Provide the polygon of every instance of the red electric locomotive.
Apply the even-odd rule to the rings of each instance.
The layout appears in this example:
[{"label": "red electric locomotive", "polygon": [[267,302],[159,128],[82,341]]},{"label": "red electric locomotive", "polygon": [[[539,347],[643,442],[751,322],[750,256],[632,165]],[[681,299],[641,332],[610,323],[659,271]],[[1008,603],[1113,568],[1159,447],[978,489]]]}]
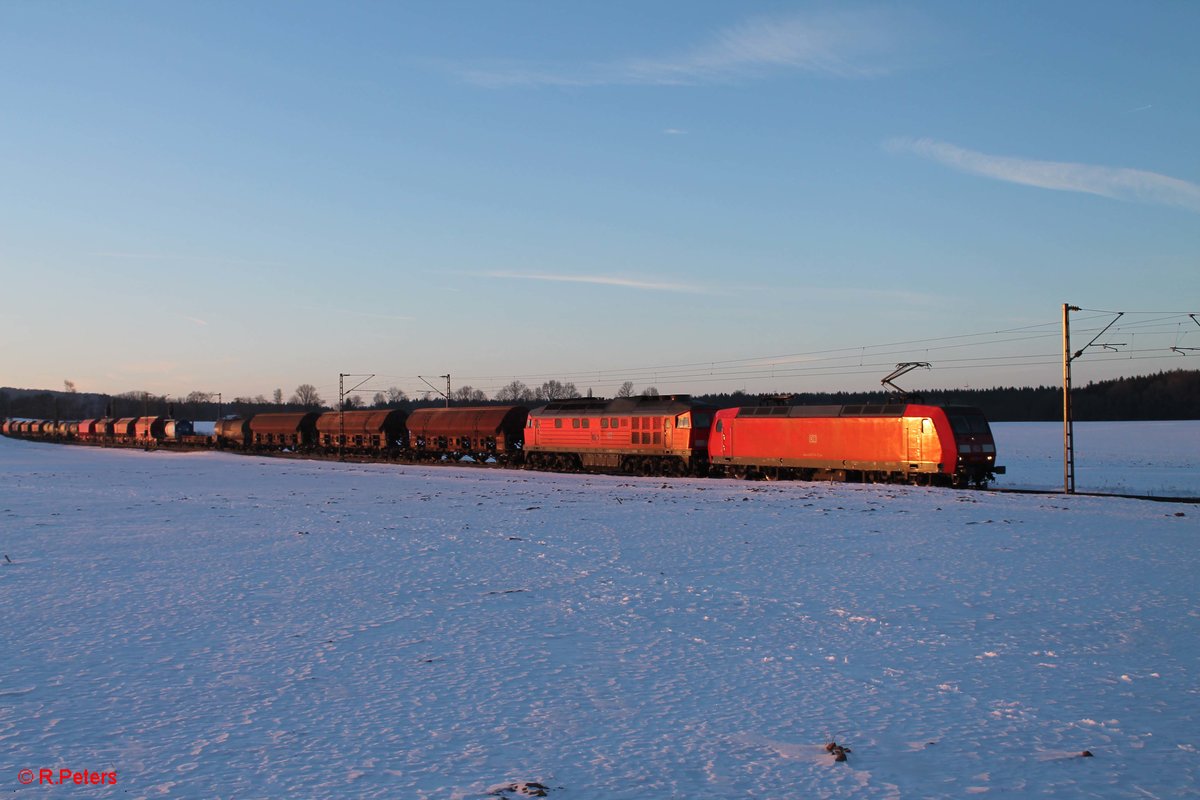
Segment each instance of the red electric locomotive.
[{"label": "red electric locomotive", "polygon": [[996,465],[995,443],[983,413],[977,408],[900,403],[883,405],[821,406],[772,406],[724,409],[718,412],[708,447],[712,466],[736,477],[796,477],[804,479],[888,481],[961,486],[982,486],[1005,469]]},{"label": "red electric locomotive", "polygon": [[709,429],[714,408],[693,402],[688,395],[619,398],[610,400],[583,398],[554,401],[530,412],[525,429],[525,461],[531,466],[544,469],[613,471],[636,474],[703,475],[707,470]]}]

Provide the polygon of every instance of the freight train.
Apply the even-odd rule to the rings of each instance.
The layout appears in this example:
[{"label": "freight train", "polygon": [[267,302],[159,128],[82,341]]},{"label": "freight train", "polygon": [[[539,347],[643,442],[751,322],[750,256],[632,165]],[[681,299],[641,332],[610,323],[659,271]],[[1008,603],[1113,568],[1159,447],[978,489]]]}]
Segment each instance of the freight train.
[{"label": "freight train", "polygon": [[260,414],[217,421],[212,436],[198,435],[187,422],[154,417],[77,421],[7,420],[0,430],[5,435],[85,444],[188,448],[212,447],[243,452],[333,455],[412,462],[462,460],[554,471],[588,471],[646,475],[888,482],[982,488],[1005,468],[996,464],[996,445],[984,414],[976,408],[902,402],[873,405],[815,406],[781,405],[719,409],[684,395],[606,399],[582,398],[554,401],[533,410],[520,405],[356,411]]}]

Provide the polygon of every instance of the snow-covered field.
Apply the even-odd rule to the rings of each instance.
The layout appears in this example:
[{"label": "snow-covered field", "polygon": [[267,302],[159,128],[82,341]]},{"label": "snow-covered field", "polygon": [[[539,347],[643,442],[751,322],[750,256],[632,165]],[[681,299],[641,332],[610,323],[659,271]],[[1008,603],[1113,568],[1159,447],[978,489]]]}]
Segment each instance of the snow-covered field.
[{"label": "snow-covered field", "polygon": [[[1137,421],[1133,422],[1078,422],[1074,424],[1077,491],[1091,491],[1162,496],[1200,497],[1200,421]],[[1000,463],[1008,466],[1008,474],[999,478],[997,485],[1002,487],[1061,490],[1063,486],[1063,435],[1061,422],[1024,422],[1020,423],[992,423]]]},{"label": "snow-covered field", "polygon": [[[0,786],[14,795],[213,798],[514,798],[523,781],[544,784],[550,798],[1103,797],[1196,797],[1200,781],[1200,507],[1120,499],[1018,495],[892,487],[565,476],[462,468],[421,468],[89,449],[0,439]],[[116,772],[116,786],[21,786],[22,769]],[[840,764],[822,746],[834,738],[852,750]],[[1012,486],[1023,482],[1012,457],[1003,457]]]}]

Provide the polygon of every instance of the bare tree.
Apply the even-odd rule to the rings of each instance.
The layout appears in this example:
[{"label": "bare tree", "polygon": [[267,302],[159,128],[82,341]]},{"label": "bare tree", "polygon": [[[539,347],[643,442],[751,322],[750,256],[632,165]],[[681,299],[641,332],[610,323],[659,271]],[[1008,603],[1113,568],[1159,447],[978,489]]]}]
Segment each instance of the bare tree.
[{"label": "bare tree", "polygon": [[648,397],[659,397],[659,392],[656,387],[650,386],[643,391],[641,395]]},{"label": "bare tree", "polygon": [[532,402],[534,399],[534,393],[529,387],[519,380],[515,380],[498,390],[495,396],[495,400],[502,402]]},{"label": "bare tree", "polygon": [[323,402],[314,386],[308,383],[299,385],[290,401],[293,404],[302,406],[308,408],[316,408],[322,406]]},{"label": "bare tree", "polygon": [[387,402],[387,396],[382,392],[376,392],[372,398],[372,406],[376,408],[382,408],[386,406]]},{"label": "bare tree", "polygon": [[363,405],[363,401],[358,395],[350,394],[345,396],[343,403],[343,410],[360,409]]},{"label": "bare tree", "polygon": [[616,394],[617,397],[624,398],[632,397],[634,393],[634,383],[627,380],[621,385]]},{"label": "bare tree", "polygon": [[392,404],[400,404],[408,401],[408,397],[405,392],[397,387],[389,387],[387,391],[387,403]]},{"label": "bare tree", "polygon": [[464,403],[478,403],[487,401],[487,394],[481,390],[475,389],[468,385],[464,385],[455,390],[451,394],[451,398],[453,402]]},{"label": "bare tree", "polygon": [[536,392],[536,399],[541,400],[552,401],[561,399],[576,398],[581,397],[574,384],[569,382],[563,383],[556,380],[551,380],[543,384]]},{"label": "bare tree", "polygon": [[189,403],[206,403],[211,402],[214,394],[200,391],[191,391],[184,400]]},{"label": "bare tree", "polygon": [[77,393],[76,384],[68,379],[64,381],[64,390],[68,393]]},{"label": "bare tree", "polygon": [[273,393],[273,402],[277,405],[282,405],[283,401],[283,394],[281,388],[276,388]]}]

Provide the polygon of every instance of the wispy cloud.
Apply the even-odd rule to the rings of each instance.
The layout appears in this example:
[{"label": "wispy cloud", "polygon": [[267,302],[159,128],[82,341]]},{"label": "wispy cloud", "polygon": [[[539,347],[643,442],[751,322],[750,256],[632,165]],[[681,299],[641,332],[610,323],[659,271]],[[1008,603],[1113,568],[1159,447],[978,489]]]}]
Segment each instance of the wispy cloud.
[{"label": "wispy cloud", "polygon": [[707,289],[690,285],[615,276],[562,275],[506,272],[487,272],[478,274],[483,277],[503,279],[590,284],[642,290],[705,294],[710,292]]},{"label": "wispy cloud", "polygon": [[687,131],[680,129],[672,128],[668,128],[661,131],[665,135],[686,135]]},{"label": "wispy cloud", "polygon": [[198,326],[206,326],[210,323],[204,320],[199,318],[186,315],[179,315],[179,317],[185,320],[189,321]]},{"label": "wispy cloud", "polygon": [[890,150],[914,153],[960,171],[1008,182],[1054,190],[1080,192],[1121,200],[1167,205],[1200,212],[1200,185],[1149,171],[1065,162],[1044,161],[981,153],[927,138],[915,139],[893,139],[885,144]]},{"label": "wispy cloud", "polygon": [[780,70],[799,70],[849,78],[872,77],[890,72],[888,59],[896,41],[894,14],[878,11],[844,11],[833,13],[753,18],[720,31],[708,41],[682,53],[667,56],[628,58],[587,65],[559,66],[536,66],[520,63],[473,67],[458,70],[463,80],[487,87],[522,86],[681,85],[728,82],[758,77]]}]

